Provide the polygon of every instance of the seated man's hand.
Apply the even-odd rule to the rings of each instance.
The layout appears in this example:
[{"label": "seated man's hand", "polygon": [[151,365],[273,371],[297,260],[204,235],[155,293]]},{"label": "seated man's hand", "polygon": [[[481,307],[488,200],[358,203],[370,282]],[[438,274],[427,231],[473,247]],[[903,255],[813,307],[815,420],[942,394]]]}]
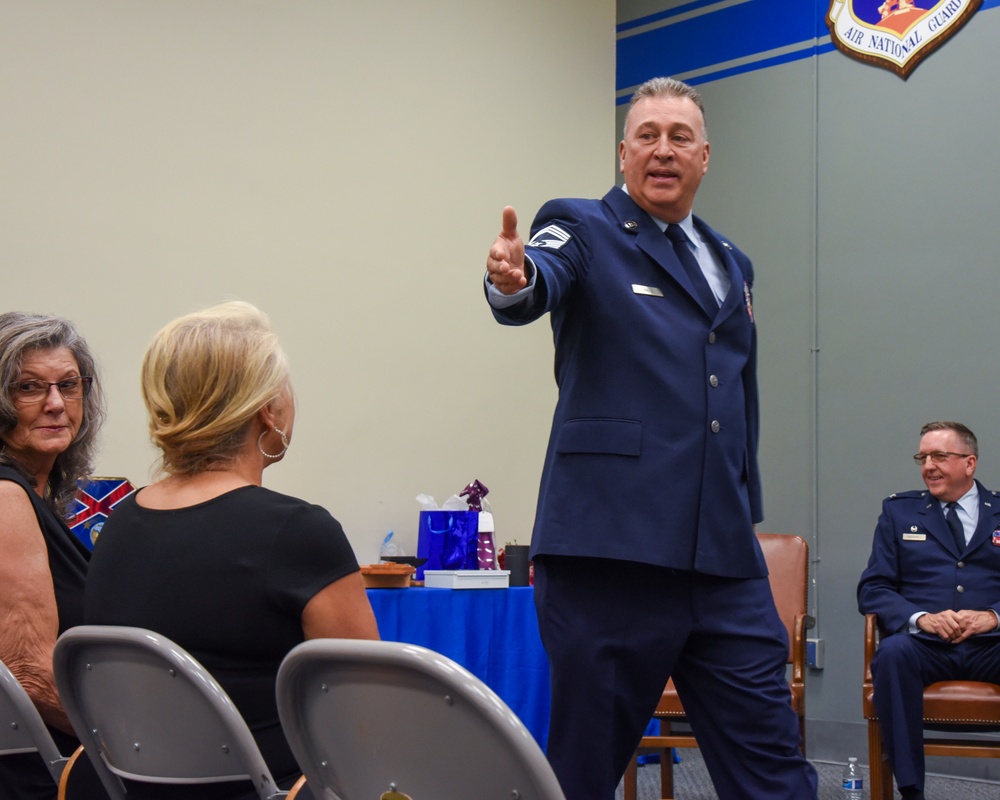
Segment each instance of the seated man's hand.
[{"label": "seated man's hand", "polygon": [[997,627],[997,616],[990,610],[982,611],[963,610],[957,612],[963,626],[963,635],[953,641],[957,642],[962,641],[972,636],[994,631]]},{"label": "seated man's hand", "polygon": [[921,630],[937,636],[943,640],[955,643],[959,643],[975,635],[996,630],[997,622],[996,616],[990,611],[980,611],[964,610],[960,611],[946,610],[935,614],[928,613],[921,616],[916,620],[916,624]]}]

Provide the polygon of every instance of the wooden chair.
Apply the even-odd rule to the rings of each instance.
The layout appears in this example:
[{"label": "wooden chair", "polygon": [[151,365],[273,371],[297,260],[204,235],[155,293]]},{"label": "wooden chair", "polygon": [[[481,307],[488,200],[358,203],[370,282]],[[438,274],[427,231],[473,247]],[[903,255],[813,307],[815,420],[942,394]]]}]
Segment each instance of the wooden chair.
[{"label": "wooden chair", "polygon": [[[805,753],[805,684],[806,630],[814,625],[807,613],[808,593],[808,545],[804,539],[795,535],[760,533],[757,536],[767,563],[771,587],[777,609],[788,633],[789,643],[788,662],[791,666],[790,687],[792,705],[799,719],[802,749]],[[636,800],[638,755],[640,751],[660,750],[661,793],[664,800],[673,799],[673,762],[671,748],[697,748],[698,744],[693,734],[685,731],[675,732],[671,726],[676,722],[686,722],[686,716],[671,679],[667,684],[654,715],[660,724],[660,736],[645,735],[625,772],[624,781],[624,800]]]},{"label": "wooden chair", "polygon": [[[930,756],[985,757],[1000,757],[1000,686],[990,683],[971,681],[942,681],[924,688],[924,725],[927,730],[957,733],[984,732],[998,732],[997,736],[989,738],[924,738],[924,753]],[[877,713],[873,700],[874,691],[870,664],[876,650],[879,633],[875,614],[867,614],[865,620],[863,701],[863,712],[867,722],[871,795],[872,800],[893,800],[893,777],[888,758],[884,751]]]}]

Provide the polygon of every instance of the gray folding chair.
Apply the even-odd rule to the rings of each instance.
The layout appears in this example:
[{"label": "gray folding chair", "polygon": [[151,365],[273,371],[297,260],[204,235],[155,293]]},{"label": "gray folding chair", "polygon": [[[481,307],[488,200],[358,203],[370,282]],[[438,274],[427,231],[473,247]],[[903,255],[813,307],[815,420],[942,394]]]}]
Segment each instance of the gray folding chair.
[{"label": "gray folding chair", "polygon": [[277,679],[278,711],[286,737],[314,795],[335,800],[363,800],[381,798],[428,800],[565,800],[556,778],[530,731],[489,687],[457,663],[426,648],[398,642],[316,638],[294,647],[282,662]]},{"label": "gray folding chair", "polygon": [[17,679],[4,664],[0,661],[0,756],[38,752],[42,758],[57,786],[70,758],[60,753],[48,729],[30,698]]},{"label": "gray folding chair", "polygon": [[177,644],[154,632],[139,628],[108,626],[81,626],[67,630],[58,640],[54,652],[55,679],[66,711],[106,789],[114,800],[125,800],[126,792],[122,779],[151,783],[184,785],[236,781],[252,781],[261,800],[287,796],[278,789],[241,714],[211,674]]}]

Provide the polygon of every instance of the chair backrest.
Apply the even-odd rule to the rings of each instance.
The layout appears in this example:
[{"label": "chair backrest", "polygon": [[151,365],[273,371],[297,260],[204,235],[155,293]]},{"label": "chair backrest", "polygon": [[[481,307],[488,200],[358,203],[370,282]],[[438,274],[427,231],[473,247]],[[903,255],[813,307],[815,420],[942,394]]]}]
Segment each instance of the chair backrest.
[{"label": "chair backrest", "polygon": [[565,800],[553,771],[528,729],[489,687],[453,660],[425,648],[398,642],[317,638],[296,646],[285,658],[278,672],[277,697],[279,714],[285,734],[315,796],[346,800],[375,800],[391,792],[418,800],[468,800],[469,796],[485,800]]},{"label": "chair backrest", "polygon": [[54,652],[54,673],[64,708],[111,798],[126,797],[121,778],[150,783],[185,784],[251,781],[261,798],[282,797],[241,714],[211,674],[181,647],[155,632],[138,628],[110,626],[81,626],[67,630],[58,640]]},{"label": "chair backrest", "polygon": [[37,752],[43,759],[56,784],[58,784],[69,757],[62,755],[32,701],[17,679],[4,664],[0,661],[0,756]]},{"label": "chair backrest", "polygon": [[789,646],[789,663],[794,659],[792,649],[794,642],[795,620],[797,615],[806,615],[808,604],[808,545],[804,539],[796,535],[769,533],[758,533],[757,537],[763,552],[768,568],[770,585],[778,612],[788,632]]}]

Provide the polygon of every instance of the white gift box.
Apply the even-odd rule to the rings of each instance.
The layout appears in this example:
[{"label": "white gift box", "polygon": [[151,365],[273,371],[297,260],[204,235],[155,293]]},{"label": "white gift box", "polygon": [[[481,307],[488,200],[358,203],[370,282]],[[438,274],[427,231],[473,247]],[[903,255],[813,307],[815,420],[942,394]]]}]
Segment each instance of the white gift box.
[{"label": "white gift box", "polygon": [[424,570],[424,586],[431,588],[472,589],[508,589],[510,572],[506,570]]}]

